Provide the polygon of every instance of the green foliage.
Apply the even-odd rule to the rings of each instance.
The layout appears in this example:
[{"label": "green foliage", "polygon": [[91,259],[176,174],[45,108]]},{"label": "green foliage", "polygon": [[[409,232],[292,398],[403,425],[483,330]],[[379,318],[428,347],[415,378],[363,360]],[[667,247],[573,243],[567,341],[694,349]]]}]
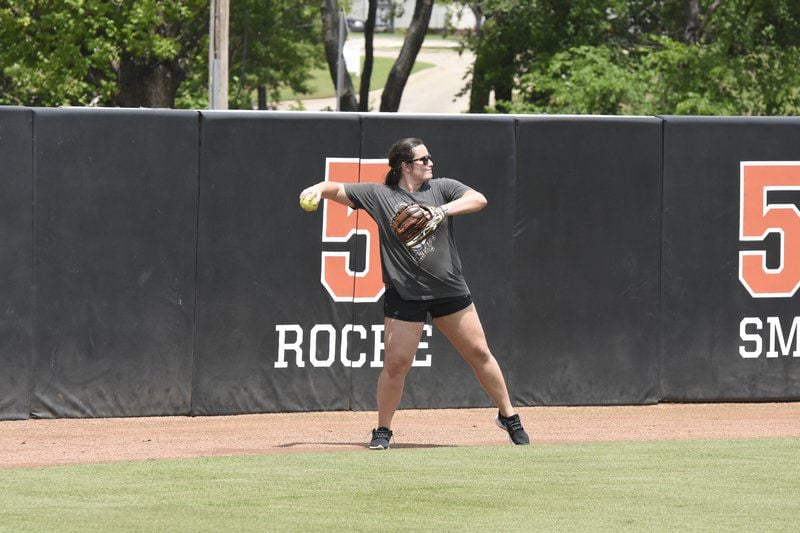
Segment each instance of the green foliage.
[{"label": "green foliage", "polygon": [[[169,72],[181,80],[175,103],[178,107],[205,107],[207,101],[209,0],[138,0],[134,2],[119,0],[19,0],[0,2],[0,104],[39,106],[77,105],[114,105],[122,87],[122,65],[134,65],[148,68],[160,64],[170,64]],[[305,73],[321,61],[319,9],[316,2],[309,0],[239,0],[231,3],[230,26],[231,107],[251,108],[250,92],[262,86],[274,96],[283,85],[302,92]],[[133,83],[144,84],[154,82],[141,76]]]},{"label": "green foliage", "polygon": [[[534,69],[523,76],[521,86],[526,93],[522,103],[511,107],[518,111],[522,109],[529,112],[554,112],[576,114],[614,114],[631,113],[625,106],[643,89],[625,58],[618,57],[621,51],[608,47],[579,46],[565,51],[556,53],[545,62],[537,63]],[[527,104],[525,100],[537,103]]]},{"label": "green foliage", "polygon": [[140,0],[133,2],[94,0],[53,0],[49,1],[23,1],[3,4],[0,13],[0,103],[37,106],[78,105],[114,105],[114,99],[119,90],[118,83],[121,59],[129,57],[140,63],[175,61],[187,68],[194,49],[200,45],[207,27],[208,3],[204,0],[167,1],[163,0]]},{"label": "green foliage", "polygon": [[230,56],[231,91],[230,108],[253,108],[252,93],[260,87],[266,88],[270,100],[278,100],[281,88],[287,87],[298,93],[307,93],[309,89],[307,82],[309,71],[323,65],[324,57],[321,34],[322,28],[318,2],[310,1],[285,0],[268,2],[261,0],[240,0],[231,3]]},{"label": "green foliage", "polygon": [[[469,43],[478,56],[492,58],[480,82],[490,84],[500,96],[506,93],[504,83],[513,85],[513,96],[489,110],[543,113],[754,115],[796,115],[800,107],[800,3],[793,0],[698,0],[698,15],[693,21],[688,15],[688,0],[608,0],[600,2],[590,0],[523,2],[492,0],[484,2],[489,16],[481,34]],[[501,49],[504,60],[498,60],[496,51]]]},{"label": "green foliage", "polygon": [[[309,92],[300,93],[289,87],[282,90],[279,95],[279,99],[288,101],[321,98],[331,98],[336,96],[336,91],[327,67],[320,67],[311,71],[304,80]],[[389,72],[394,63],[394,59],[387,57],[375,57],[370,85],[372,91],[380,90],[385,86]],[[415,61],[412,71],[414,73],[434,66],[433,64],[419,61]],[[354,86],[359,84],[361,78],[357,75],[352,75]],[[364,60],[362,56],[362,66]]]},{"label": "green foliage", "polygon": [[3,2],[0,12],[0,102],[6,104],[50,106],[68,104],[86,105],[94,101],[108,101],[114,92],[113,65],[118,57],[118,51],[114,41],[117,32],[113,17],[117,8],[113,4],[97,2],[88,4],[79,0],[55,0],[51,2]]}]

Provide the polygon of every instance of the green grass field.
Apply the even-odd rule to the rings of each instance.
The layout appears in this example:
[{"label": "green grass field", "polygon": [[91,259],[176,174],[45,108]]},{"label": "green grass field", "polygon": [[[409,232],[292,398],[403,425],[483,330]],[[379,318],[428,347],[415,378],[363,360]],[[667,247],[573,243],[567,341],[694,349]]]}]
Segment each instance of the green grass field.
[{"label": "green grass field", "polygon": [[[301,100],[306,99],[336,97],[336,92],[327,67],[315,69],[310,73],[308,87],[312,91],[308,94],[297,94],[288,89],[284,89],[281,93],[280,100]],[[373,70],[370,80],[370,90],[382,89],[385,85],[389,73],[394,63],[394,58],[374,57]],[[434,66],[429,63],[417,61],[412,69],[412,74],[419,71]],[[351,76],[356,92],[359,92],[360,76]]]},{"label": "green grass field", "polygon": [[396,449],[385,452],[306,453],[6,470],[0,472],[0,531],[349,531],[388,530],[487,531],[626,530],[687,531],[796,531],[800,522],[800,439],[774,439],[542,445],[527,448],[503,447]]}]

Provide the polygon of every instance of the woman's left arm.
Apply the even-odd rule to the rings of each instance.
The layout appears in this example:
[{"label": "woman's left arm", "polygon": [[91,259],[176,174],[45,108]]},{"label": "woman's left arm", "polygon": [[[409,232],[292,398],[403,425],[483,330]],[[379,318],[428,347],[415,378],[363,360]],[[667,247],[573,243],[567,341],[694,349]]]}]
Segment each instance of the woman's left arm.
[{"label": "woman's left arm", "polygon": [[440,206],[445,209],[448,215],[456,215],[472,213],[479,211],[485,207],[488,203],[486,197],[482,194],[474,189],[470,189],[457,199]]}]

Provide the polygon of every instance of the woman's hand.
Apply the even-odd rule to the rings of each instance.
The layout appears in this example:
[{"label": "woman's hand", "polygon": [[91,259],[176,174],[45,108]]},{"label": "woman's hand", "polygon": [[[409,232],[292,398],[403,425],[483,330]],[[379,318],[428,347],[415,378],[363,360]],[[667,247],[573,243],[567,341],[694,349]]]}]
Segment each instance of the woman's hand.
[{"label": "woman's hand", "polygon": [[338,182],[322,181],[303,190],[300,194],[300,198],[304,198],[306,195],[313,196],[314,201],[318,203],[320,199],[331,200],[354,209],[354,205],[346,195],[343,184]]},{"label": "woman's hand", "polygon": [[321,184],[319,183],[305,189],[300,193],[299,198],[300,200],[304,200],[308,202],[313,202],[314,204],[318,204],[322,197],[322,191]]}]

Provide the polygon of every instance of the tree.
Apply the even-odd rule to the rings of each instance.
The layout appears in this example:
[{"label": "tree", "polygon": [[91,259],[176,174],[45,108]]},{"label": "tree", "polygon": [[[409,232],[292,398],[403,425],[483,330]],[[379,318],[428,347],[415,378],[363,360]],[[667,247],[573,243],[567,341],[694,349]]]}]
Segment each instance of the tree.
[{"label": "tree", "polygon": [[365,59],[360,82],[359,103],[359,111],[369,111],[369,94],[374,58],[374,50],[373,48],[374,34],[377,12],[377,0],[368,0],[368,15],[365,24]]},{"label": "tree", "polygon": [[[337,67],[339,55],[339,19],[340,15],[338,3],[338,0],[323,0],[322,5],[323,40],[324,44],[326,59],[329,67],[329,71],[333,81],[334,87],[338,89],[337,84]],[[339,109],[343,111],[356,111],[358,107],[355,95],[355,90],[349,73],[345,68],[344,75],[344,85],[339,91]]]},{"label": "tree", "polygon": [[637,101],[638,107],[648,112],[687,114],[766,115],[793,115],[800,111],[800,53],[800,4],[792,0],[749,0],[705,1],[685,0],[683,11],[664,11],[665,26],[672,29],[668,32],[650,32],[644,39],[648,45],[639,55],[637,76],[651,86]]},{"label": "tree", "polygon": [[257,109],[268,109],[270,100],[277,103],[281,87],[290,87],[297,93],[308,92],[308,71],[322,65],[321,22],[317,14],[318,1],[314,0],[237,0],[231,3],[230,47],[229,56],[231,80],[231,108],[253,109],[253,94],[257,95],[256,103]]},{"label": "tree", "polygon": [[[209,0],[138,0],[134,2],[109,2],[105,0],[6,1],[0,5],[0,103],[36,106],[85,105],[145,107],[205,107],[207,103],[208,28]],[[252,109],[251,92],[261,92],[265,108],[267,94],[275,95],[283,84],[302,91],[309,69],[318,64],[320,24],[315,15],[317,3],[310,0],[239,0],[233,3],[231,30],[231,71],[234,75],[231,98],[235,106]]]},{"label": "tree", "polygon": [[389,112],[396,112],[399,108],[403,91],[427,32],[432,11],[433,0],[416,0],[414,13],[398,57],[390,71],[386,84],[382,93],[380,111]]},{"label": "tree", "polygon": [[192,67],[193,51],[202,44],[207,25],[207,4],[205,0],[114,2],[98,0],[54,0],[50,2],[18,2],[0,9],[0,62],[2,69],[3,102],[24,105],[48,106],[59,105],[109,105],[159,107],[171,107],[178,87]]},{"label": "tree", "polygon": [[[472,37],[468,44],[477,53],[471,83],[474,99],[471,111],[487,110],[489,90],[493,89],[499,101],[492,111],[551,113],[666,114],[796,114],[800,107],[800,3],[790,0],[622,0],[557,2],[553,0],[523,3],[506,0],[487,0],[481,3],[487,18],[481,33]],[[510,79],[514,87],[511,99],[501,85]],[[501,60],[495,56],[502,51]]]},{"label": "tree", "polygon": [[601,5],[593,0],[575,0],[568,2],[557,0],[541,0],[537,2],[520,2],[513,0],[484,0],[480,5],[484,19],[479,32],[468,38],[467,44],[475,53],[475,62],[472,70],[470,106],[470,112],[483,112],[488,104],[490,93],[493,89],[501,110],[510,104],[512,92],[520,76],[526,74],[531,66],[546,61],[569,43],[578,46],[589,44],[608,32],[609,23]]},{"label": "tree", "polygon": [[195,51],[205,42],[208,28],[208,2],[204,0],[185,0],[181,2],[154,0],[140,0],[136,2],[122,3],[110,12],[119,34],[117,63],[111,66],[117,76],[117,91],[111,100],[111,104],[126,107],[173,107],[178,88],[197,64]]},{"label": "tree", "polygon": [[82,105],[111,101],[116,89],[112,65],[119,59],[112,35],[115,31],[110,7],[102,4],[87,6],[65,2],[54,2],[44,7],[30,2],[4,3],[0,10],[0,103],[16,105],[55,106],[65,104]]},{"label": "tree", "polygon": [[[394,112],[398,110],[403,91],[427,32],[434,0],[416,0],[414,13],[398,57],[392,67],[382,93],[380,111]],[[361,78],[360,95],[360,104],[356,100],[352,79],[346,71],[344,84],[340,92],[340,109],[346,111],[367,110],[369,89],[373,57],[372,44],[375,22],[374,12],[377,8],[377,0],[369,0],[369,15],[365,25],[366,54],[365,65]],[[338,54],[338,25],[339,9],[338,0],[322,0],[323,37],[329,70],[335,88],[337,83],[336,65]]]}]

